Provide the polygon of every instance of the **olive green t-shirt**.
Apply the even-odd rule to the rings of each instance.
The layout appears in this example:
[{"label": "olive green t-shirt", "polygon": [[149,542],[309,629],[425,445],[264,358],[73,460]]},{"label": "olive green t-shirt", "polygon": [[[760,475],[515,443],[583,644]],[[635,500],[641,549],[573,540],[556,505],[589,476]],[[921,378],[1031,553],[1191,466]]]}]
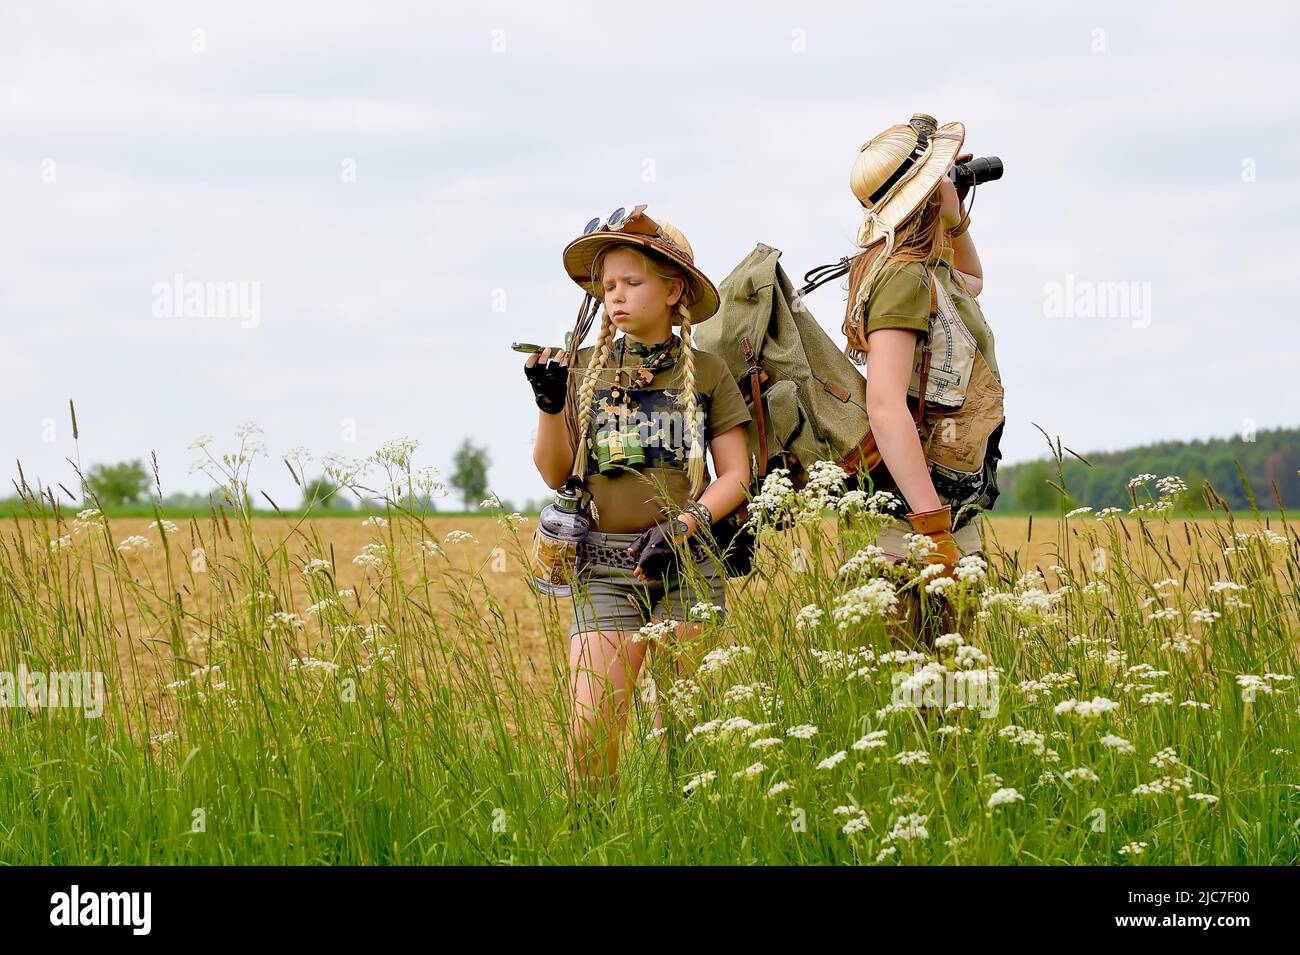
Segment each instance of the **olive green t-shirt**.
[{"label": "olive green t-shirt", "polygon": [[[613,340],[603,371],[597,377],[588,436],[587,484],[600,516],[593,530],[609,533],[637,533],[673,515],[692,499],[687,471],[689,445],[685,413],[679,400],[684,393],[683,361],[679,358],[671,367],[657,371],[646,389],[632,387],[627,389],[629,415],[624,417],[614,412],[620,403],[611,401],[611,391],[616,383],[625,388],[644,361],[630,349],[620,347],[624,335]],[[738,386],[720,357],[692,348],[697,419],[705,453],[704,487],[712,480],[708,466],[707,448],[713,437],[752,419]],[[645,459],[641,466],[628,465],[606,474],[600,474],[597,445],[600,431],[616,430],[620,420],[636,430]],[[579,349],[572,366],[577,375],[588,366],[594,346]]]},{"label": "olive green t-shirt", "polygon": [[[876,281],[868,298],[864,337],[880,328],[902,328],[925,332],[928,328],[930,312],[930,279],[922,262],[906,262],[886,267]],[[974,296],[970,295],[952,270],[953,249],[945,248],[932,268],[952,299],[961,318],[975,339],[977,347],[994,376],[1001,381],[995,356],[993,334]]]}]

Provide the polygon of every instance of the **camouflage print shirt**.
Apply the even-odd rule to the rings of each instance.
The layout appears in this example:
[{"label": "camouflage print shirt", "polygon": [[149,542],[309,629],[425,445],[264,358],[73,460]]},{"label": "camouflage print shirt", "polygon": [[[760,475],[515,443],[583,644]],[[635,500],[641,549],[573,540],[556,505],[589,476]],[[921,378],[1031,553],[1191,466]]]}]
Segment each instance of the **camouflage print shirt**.
[{"label": "camouflage print shirt", "polygon": [[[676,332],[668,342],[648,347],[619,336],[614,340],[603,370],[597,377],[588,438],[587,484],[601,518],[593,530],[609,533],[637,533],[674,514],[691,499],[687,470],[689,447],[685,414],[680,401],[684,388],[679,336]],[[745,400],[723,361],[713,354],[692,349],[698,427],[705,452],[714,436],[751,420]],[[634,431],[644,457],[644,464],[626,463],[600,474],[599,446],[610,446],[611,432],[614,436],[611,458],[617,456],[620,443],[625,454],[634,455],[636,440],[617,440],[620,422],[624,432]],[[667,364],[653,373],[649,384],[641,388],[630,380],[646,364]],[[574,374],[581,375],[589,363],[595,346],[579,349],[573,364]],[[712,481],[706,453],[704,487]],[[627,414],[621,414],[625,389]]]}]

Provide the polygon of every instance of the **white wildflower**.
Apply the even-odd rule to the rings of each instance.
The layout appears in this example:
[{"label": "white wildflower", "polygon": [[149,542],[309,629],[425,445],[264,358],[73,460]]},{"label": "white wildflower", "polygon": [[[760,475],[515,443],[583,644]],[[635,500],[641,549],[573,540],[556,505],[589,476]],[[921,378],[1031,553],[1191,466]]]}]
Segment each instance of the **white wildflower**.
[{"label": "white wildflower", "polygon": [[852,744],[851,748],[855,750],[864,750],[872,748],[879,748],[887,745],[887,738],[888,732],[885,730],[877,730],[868,733],[863,737]]},{"label": "white wildflower", "polygon": [[883,578],[877,578],[840,596],[836,597],[832,617],[840,631],[845,631],[851,626],[872,617],[884,617],[896,607],[898,598],[891,583]]},{"label": "white wildflower", "polygon": [[998,806],[1011,804],[1017,801],[1024,801],[1024,796],[1014,788],[1007,787],[998,789],[991,794],[988,801],[988,808],[992,809]]},{"label": "white wildflower", "polygon": [[1131,742],[1121,737],[1114,735],[1108,734],[1101,737],[1099,741],[1102,745],[1115,749],[1117,752],[1126,754],[1135,752],[1135,747]]},{"label": "white wildflower", "polygon": [[715,770],[707,770],[691,777],[683,787],[683,793],[688,794],[698,788],[706,787],[715,779],[717,774]]},{"label": "white wildflower", "polygon": [[901,816],[896,819],[890,832],[882,838],[887,842],[920,840],[930,838],[927,826],[929,815],[913,813]]},{"label": "white wildflower", "polygon": [[928,752],[921,750],[913,751],[902,751],[890,757],[900,765],[930,765],[930,757]]},{"label": "white wildflower", "polygon": [[646,642],[661,641],[676,633],[678,622],[670,618],[663,621],[649,623],[639,628],[637,636],[629,638],[634,642]]},{"label": "white wildflower", "polygon": [[824,617],[824,610],[816,605],[809,605],[800,609],[796,615],[795,626],[800,633],[815,628]]},{"label": "white wildflower", "polygon": [[688,611],[688,618],[694,620],[711,620],[720,614],[724,612],[724,607],[705,601],[694,604]]},{"label": "white wildflower", "polygon": [[838,576],[843,577],[858,575],[875,571],[887,564],[888,560],[883,549],[876,545],[872,544],[864,547],[858,551],[838,569]]},{"label": "white wildflower", "polygon": [[1068,714],[1082,720],[1096,720],[1106,713],[1112,712],[1119,708],[1119,703],[1100,696],[1095,696],[1090,700],[1084,700],[1068,699],[1056,705],[1054,711],[1057,715]]},{"label": "white wildflower", "polygon": [[820,761],[817,766],[817,769],[829,770],[834,768],[847,757],[847,751],[842,750]]},{"label": "white wildflower", "polygon": [[1099,776],[1089,767],[1084,766],[1070,769],[1062,774],[1064,779],[1068,780],[1080,779],[1090,782],[1099,782]]}]

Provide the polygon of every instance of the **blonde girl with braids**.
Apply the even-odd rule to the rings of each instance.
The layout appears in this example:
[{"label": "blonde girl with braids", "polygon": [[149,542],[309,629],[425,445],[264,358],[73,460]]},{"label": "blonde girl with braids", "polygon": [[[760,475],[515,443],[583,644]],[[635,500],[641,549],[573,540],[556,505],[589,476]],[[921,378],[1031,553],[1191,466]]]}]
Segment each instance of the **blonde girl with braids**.
[{"label": "blonde girl with braids", "polygon": [[[941,566],[941,576],[951,576],[960,557],[982,553],[980,512],[991,507],[998,494],[995,477],[1000,452],[1002,392],[992,333],[977,300],[984,283],[982,266],[969,231],[970,217],[948,172],[958,160],[966,129],[958,121],[939,128],[933,118],[918,113],[911,122],[890,127],[862,146],[850,172],[850,187],[865,211],[857,243],[867,251],[851,273],[845,328],[851,359],[867,366],[867,406],[873,435],[884,465],[874,485],[901,499],[894,522],[883,529],[877,543],[894,562],[907,553],[909,534],[925,534],[935,547],[925,561]],[[921,355],[922,340],[931,334],[931,315],[934,310],[960,322],[976,345],[970,368],[961,384],[969,404],[988,409],[983,420],[960,419],[966,441],[986,440],[982,470],[975,479],[949,482],[940,471],[932,472],[909,401]],[[919,603],[913,590],[899,603],[903,628],[928,645],[934,631],[960,630],[961,621],[939,618],[934,627],[922,626]],[[948,374],[942,354],[932,352],[932,375]]]},{"label": "blonde girl with braids", "polygon": [[[571,689],[574,706],[569,770],[578,790],[616,792],[618,751],[632,691],[647,653],[661,695],[676,680],[691,675],[707,648],[700,646],[701,618],[725,614],[725,570],[709,543],[711,526],[743,503],[751,476],[744,427],[751,418],[738,386],[719,357],[695,349],[691,329],[714,314],[720,304],[715,286],[694,264],[692,250],[683,234],[667,222],[651,220],[641,205],[626,217],[620,210],[605,221],[596,220],[564,250],[567,273],[602,305],[596,344],[578,350],[571,365],[564,351],[531,356],[525,366],[541,409],[533,460],[548,486],[559,489],[573,473],[585,481],[594,529],[579,547],[579,575],[570,634]],[[684,728],[669,713],[667,730],[670,769]],[[661,635],[646,641],[641,628],[658,623]],[[718,477],[711,481],[705,451],[711,454]],[[655,713],[655,728],[664,728],[665,712]]]}]

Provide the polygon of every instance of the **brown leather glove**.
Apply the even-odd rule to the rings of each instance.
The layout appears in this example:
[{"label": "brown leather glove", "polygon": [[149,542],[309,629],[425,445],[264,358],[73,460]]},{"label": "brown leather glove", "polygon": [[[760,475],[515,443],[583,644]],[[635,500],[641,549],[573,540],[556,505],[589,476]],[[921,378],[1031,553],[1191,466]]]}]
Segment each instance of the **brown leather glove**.
[{"label": "brown leather glove", "polygon": [[951,509],[949,504],[942,507],[923,512],[907,512],[907,517],[915,532],[929,537],[937,547],[923,559],[925,564],[941,564],[945,570],[936,576],[955,578],[955,567],[960,555],[951,531]]}]

